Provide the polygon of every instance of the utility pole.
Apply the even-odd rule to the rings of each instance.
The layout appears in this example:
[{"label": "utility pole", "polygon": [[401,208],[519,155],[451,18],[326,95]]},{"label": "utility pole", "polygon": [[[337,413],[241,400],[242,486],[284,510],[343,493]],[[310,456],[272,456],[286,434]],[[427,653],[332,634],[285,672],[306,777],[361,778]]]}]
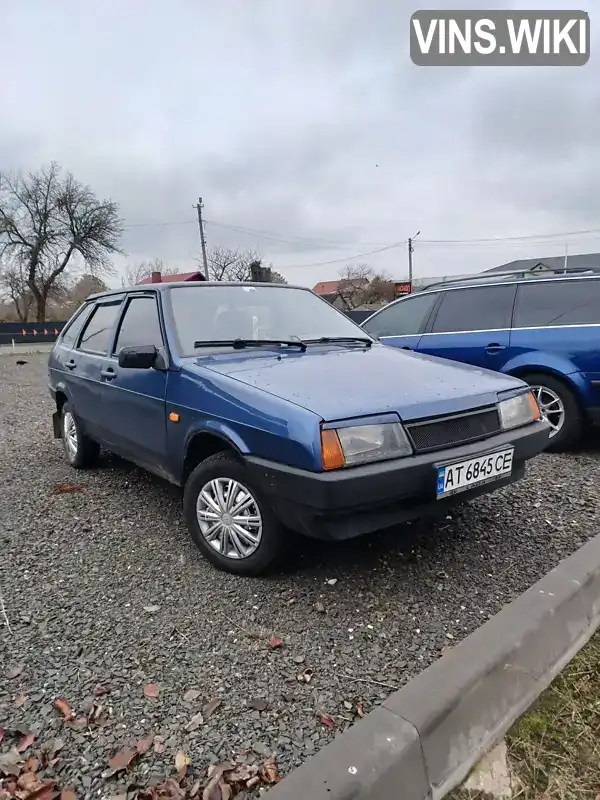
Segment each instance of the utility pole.
[{"label": "utility pole", "polygon": [[408,255],[409,277],[409,281],[411,288],[412,293],[413,271],[413,264],[412,255],[414,251],[413,242],[416,237],[420,234],[419,230],[414,236],[408,239]]},{"label": "utility pole", "polygon": [[202,216],[202,210],[203,206],[202,197],[199,197],[198,202],[196,206],[198,218],[198,222],[200,234],[202,253],[205,280],[209,280],[206,246],[203,221]]}]

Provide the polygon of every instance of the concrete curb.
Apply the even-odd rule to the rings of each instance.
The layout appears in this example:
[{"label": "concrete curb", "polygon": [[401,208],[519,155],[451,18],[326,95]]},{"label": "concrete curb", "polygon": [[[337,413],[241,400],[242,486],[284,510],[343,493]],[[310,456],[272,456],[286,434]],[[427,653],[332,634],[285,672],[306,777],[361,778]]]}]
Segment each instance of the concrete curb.
[{"label": "concrete curb", "polygon": [[592,635],[600,623],[600,534],[580,549],[399,691],[392,694],[383,704],[302,765],[269,792],[273,800],[423,800],[441,798],[462,782],[483,756],[529,706]]}]

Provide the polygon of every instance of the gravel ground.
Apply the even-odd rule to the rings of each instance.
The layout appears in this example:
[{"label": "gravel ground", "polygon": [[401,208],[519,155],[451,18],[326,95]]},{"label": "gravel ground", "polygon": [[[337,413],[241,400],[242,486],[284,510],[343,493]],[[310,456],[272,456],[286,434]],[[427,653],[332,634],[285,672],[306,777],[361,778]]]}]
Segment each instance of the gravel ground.
[{"label": "gravel ground", "polygon": [[[45,355],[32,355],[19,367],[14,357],[0,357],[0,481],[0,583],[7,619],[0,618],[0,724],[7,732],[0,750],[6,752],[19,732],[37,735],[30,752],[38,755],[59,738],[59,760],[43,774],[75,789],[78,797],[106,797],[123,792],[128,784],[148,786],[175,774],[175,754],[182,750],[190,759],[190,773],[204,780],[208,764],[236,757],[251,764],[274,752],[282,776],[424,668],[596,533],[600,514],[599,448],[597,442],[575,454],[539,457],[522,483],[466,505],[437,526],[414,525],[339,546],[305,542],[289,572],[265,579],[245,579],[218,573],[194,550],[182,522],[179,490],[114,457],[104,456],[100,470],[75,474],[64,462],[60,443],[52,439]],[[101,778],[110,758],[123,746],[158,736],[158,745],[136,759],[127,773]],[[75,722],[66,722],[54,703],[64,697],[77,715]],[[199,711],[204,719],[194,731],[185,728]],[[158,686],[157,700],[143,695],[147,684]],[[315,674],[308,684],[297,679],[306,668]],[[322,712],[333,717],[333,731],[317,716]],[[77,484],[81,491],[57,493],[67,483]],[[222,701],[213,713],[205,706],[215,697]],[[269,645],[272,634],[283,640],[281,648]],[[104,706],[95,722],[91,704]],[[108,694],[94,697],[98,685]]]}]

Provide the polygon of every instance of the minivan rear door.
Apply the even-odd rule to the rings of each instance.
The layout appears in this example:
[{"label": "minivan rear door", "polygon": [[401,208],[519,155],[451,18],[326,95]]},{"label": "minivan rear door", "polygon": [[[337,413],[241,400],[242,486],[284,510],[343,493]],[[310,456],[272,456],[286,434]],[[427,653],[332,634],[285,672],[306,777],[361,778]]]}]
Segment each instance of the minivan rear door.
[{"label": "minivan rear door", "polygon": [[419,341],[418,351],[497,371],[501,371],[511,356],[511,321],[517,284],[494,285],[453,288],[446,289],[432,319]]}]

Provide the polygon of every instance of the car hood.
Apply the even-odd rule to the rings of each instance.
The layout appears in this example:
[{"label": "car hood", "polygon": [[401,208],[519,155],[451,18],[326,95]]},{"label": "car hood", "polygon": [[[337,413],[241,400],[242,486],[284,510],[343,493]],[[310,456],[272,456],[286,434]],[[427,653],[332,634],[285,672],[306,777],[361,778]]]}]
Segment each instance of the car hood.
[{"label": "car hood", "polygon": [[454,413],[495,403],[499,392],[514,390],[524,386],[523,382],[512,377],[448,360],[374,344],[370,349],[344,346],[310,347],[305,353],[289,352],[278,354],[264,350],[238,354],[196,357],[187,366],[209,370],[284,399],[314,412],[324,420],[330,421],[383,413],[397,412],[404,421],[449,413]]}]

